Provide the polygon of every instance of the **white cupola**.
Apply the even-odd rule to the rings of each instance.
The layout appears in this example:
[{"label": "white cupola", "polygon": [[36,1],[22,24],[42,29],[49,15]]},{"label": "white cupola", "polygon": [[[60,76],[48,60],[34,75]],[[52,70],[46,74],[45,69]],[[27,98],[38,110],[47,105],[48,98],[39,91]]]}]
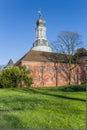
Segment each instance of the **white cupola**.
[{"label": "white cupola", "polygon": [[41,51],[52,52],[52,50],[47,40],[46,35],[46,31],[45,22],[42,18],[42,16],[41,11],[38,11],[39,15],[39,18],[36,22],[36,39],[33,45],[32,50]]}]

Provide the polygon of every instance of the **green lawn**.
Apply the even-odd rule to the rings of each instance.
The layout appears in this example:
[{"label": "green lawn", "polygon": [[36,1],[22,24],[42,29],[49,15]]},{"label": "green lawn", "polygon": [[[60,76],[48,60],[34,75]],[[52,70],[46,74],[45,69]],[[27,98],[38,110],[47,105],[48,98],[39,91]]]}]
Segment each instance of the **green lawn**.
[{"label": "green lawn", "polygon": [[61,91],[56,88],[36,88],[38,89],[32,88],[28,88],[30,89],[0,89],[0,128],[74,128],[78,129],[81,128],[85,128],[86,112],[86,93],[84,92],[65,92]]}]

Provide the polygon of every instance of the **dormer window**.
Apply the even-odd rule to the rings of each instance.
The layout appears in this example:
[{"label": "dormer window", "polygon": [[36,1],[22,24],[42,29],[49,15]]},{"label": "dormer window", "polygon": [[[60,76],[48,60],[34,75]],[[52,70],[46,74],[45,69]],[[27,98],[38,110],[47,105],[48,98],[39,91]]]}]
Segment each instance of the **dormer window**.
[{"label": "dormer window", "polygon": [[51,60],[51,57],[49,55],[48,59]]}]

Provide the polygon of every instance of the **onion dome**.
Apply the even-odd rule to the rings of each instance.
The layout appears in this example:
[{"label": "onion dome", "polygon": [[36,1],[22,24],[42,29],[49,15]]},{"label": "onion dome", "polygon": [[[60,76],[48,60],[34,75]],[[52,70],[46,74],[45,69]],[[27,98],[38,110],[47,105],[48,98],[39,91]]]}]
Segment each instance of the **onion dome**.
[{"label": "onion dome", "polygon": [[39,26],[44,26],[45,25],[45,21],[41,18],[39,18],[36,23],[38,27]]}]

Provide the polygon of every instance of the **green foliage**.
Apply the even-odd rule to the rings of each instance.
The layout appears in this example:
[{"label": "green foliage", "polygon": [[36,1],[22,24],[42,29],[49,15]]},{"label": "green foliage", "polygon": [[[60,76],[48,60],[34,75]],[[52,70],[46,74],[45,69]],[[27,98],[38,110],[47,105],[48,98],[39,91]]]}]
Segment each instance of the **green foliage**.
[{"label": "green foliage", "polygon": [[76,91],[86,91],[86,84],[82,84],[84,85],[72,85],[64,86],[57,88],[60,90],[69,92]]},{"label": "green foliage", "polygon": [[15,87],[13,88],[17,87],[21,87],[22,85],[23,84],[27,86],[30,86],[32,83],[32,77],[29,76],[30,72],[28,70],[27,72],[24,65],[21,70],[17,67],[15,66],[16,67],[8,68],[4,69],[0,74],[0,87],[3,88],[8,88]]},{"label": "green foliage", "polygon": [[80,48],[76,50],[78,51],[75,53],[75,58],[78,54],[78,57],[85,56],[87,56],[87,50],[84,48]]},{"label": "green foliage", "polygon": [[22,74],[22,83],[23,81],[25,85],[30,86],[31,86],[33,80],[31,76],[29,76],[30,72],[29,70],[26,70],[26,66],[22,66],[21,72]]}]

